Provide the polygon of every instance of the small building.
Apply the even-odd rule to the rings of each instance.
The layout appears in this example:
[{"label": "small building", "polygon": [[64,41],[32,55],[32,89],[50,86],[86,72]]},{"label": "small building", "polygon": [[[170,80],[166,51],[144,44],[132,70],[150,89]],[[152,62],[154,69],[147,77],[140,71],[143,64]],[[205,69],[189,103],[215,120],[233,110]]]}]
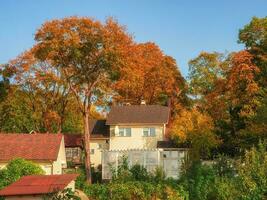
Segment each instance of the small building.
[{"label": "small building", "polygon": [[17,199],[26,200],[41,200],[48,195],[50,195],[54,193],[60,192],[65,189],[70,188],[74,193],[75,189],[75,179],[76,179],[78,175],[76,174],[65,174],[63,175],[37,175],[25,176],[8,186],[1,190],[0,191],[0,196],[4,196],[6,200],[13,200]]},{"label": "small building", "polygon": [[[109,144],[109,126],[106,125],[106,120],[102,120],[90,119],[89,123],[90,131],[90,152],[91,164],[96,168],[98,168],[101,164],[102,157],[101,152],[104,150],[108,150]],[[83,143],[84,136],[80,134],[64,134],[65,143],[66,155],[67,161],[71,161],[74,165],[78,165],[82,163],[83,159],[82,151],[84,150]]]},{"label": "small building", "polygon": [[83,161],[82,150],[83,152],[83,138],[81,134],[64,134],[65,147],[66,153],[66,158],[68,162],[72,162],[72,164],[77,165],[81,165]]},{"label": "small building", "polygon": [[32,161],[37,164],[39,164],[44,171],[46,175],[58,174],[62,174],[62,169],[66,167],[66,160],[64,140],[62,134],[0,134],[0,169],[5,167],[10,160],[17,158],[21,158]]}]

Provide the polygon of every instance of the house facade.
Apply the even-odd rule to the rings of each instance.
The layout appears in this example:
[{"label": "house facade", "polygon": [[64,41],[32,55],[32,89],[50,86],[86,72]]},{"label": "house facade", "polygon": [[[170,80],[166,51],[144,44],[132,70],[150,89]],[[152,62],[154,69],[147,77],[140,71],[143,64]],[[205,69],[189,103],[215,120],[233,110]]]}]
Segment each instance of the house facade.
[{"label": "house facade", "polygon": [[5,167],[10,160],[17,158],[22,158],[33,162],[41,166],[44,171],[46,175],[58,174],[62,174],[62,169],[66,167],[66,159],[64,139],[62,134],[0,134],[0,169]]},{"label": "house facade", "polygon": [[135,164],[139,164],[145,167],[148,172],[154,172],[157,167],[161,167],[164,171],[167,177],[178,178],[181,172],[183,162],[187,154],[187,149],[178,148],[176,145],[167,139],[167,128],[169,121],[170,111],[169,107],[157,105],[129,105],[125,106],[113,106],[108,114],[106,124],[110,128],[109,149],[102,152],[102,179],[112,179],[111,167],[116,170],[122,158],[126,156],[128,161],[129,166],[133,166]]},{"label": "house facade", "polygon": [[109,150],[120,150],[143,149],[156,149],[158,141],[162,141],[165,140],[166,131],[166,127],[169,121],[170,110],[168,107],[156,105],[131,105],[127,106],[115,106],[111,107],[110,113],[108,114],[106,124],[110,127]]}]

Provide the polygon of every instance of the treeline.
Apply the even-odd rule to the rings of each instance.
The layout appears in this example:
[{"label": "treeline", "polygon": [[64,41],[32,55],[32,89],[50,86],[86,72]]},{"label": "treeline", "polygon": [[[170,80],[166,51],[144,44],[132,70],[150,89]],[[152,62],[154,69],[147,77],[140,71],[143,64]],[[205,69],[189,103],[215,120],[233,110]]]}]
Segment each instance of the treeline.
[{"label": "treeline", "polygon": [[188,92],[191,95],[192,105],[191,109],[184,109],[176,115],[173,124],[173,131],[172,137],[181,143],[189,143],[196,150],[194,155],[197,157],[206,158],[221,153],[233,156],[243,154],[244,150],[256,145],[259,141],[267,138],[267,98],[266,94],[267,84],[267,18],[258,18],[254,17],[249,24],[245,25],[239,32],[238,42],[244,45],[245,49],[238,52],[232,52],[227,54],[223,54],[216,52],[202,52],[195,58],[189,61]]},{"label": "treeline", "polygon": [[224,54],[216,52],[202,52],[189,62],[189,77],[183,78],[174,59],[164,54],[156,44],[150,42],[138,44],[122,25],[113,19],[109,19],[104,23],[87,18],[71,17],[47,22],[36,32],[34,46],[8,63],[1,66],[0,98],[0,132],[28,132],[32,131],[43,132],[69,132],[74,133],[86,131],[84,124],[86,116],[101,118],[112,103],[124,103],[139,104],[141,100],[145,100],[148,104],[156,104],[167,105],[171,101],[172,115],[169,137],[181,146],[192,147],[194,158],[210,158],[222,153],[233,156],[241,154],[247,149],[267,138],[267,99],[266,95],[267,77],[267,18],[254,18],[239,31],[238,42],[243,44],[245,48],[241,51]]}]

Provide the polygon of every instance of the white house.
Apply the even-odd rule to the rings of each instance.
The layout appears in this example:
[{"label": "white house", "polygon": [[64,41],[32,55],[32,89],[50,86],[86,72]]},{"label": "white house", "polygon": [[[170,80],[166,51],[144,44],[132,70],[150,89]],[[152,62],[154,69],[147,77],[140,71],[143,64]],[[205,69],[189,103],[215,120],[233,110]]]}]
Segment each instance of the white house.
[{"label": "white house", "polygon": [[110,111],[107,117],[106,126],[107,124],[110,128],[109,150],[120,150],[143,149],[156,149],[157,147],[158,141],[162,141],[165,139],[166,129],[166,125],[168,124],[169,120],[170,111],[169,107],[157,105],[129,105],[125,106],[112,106]]}]

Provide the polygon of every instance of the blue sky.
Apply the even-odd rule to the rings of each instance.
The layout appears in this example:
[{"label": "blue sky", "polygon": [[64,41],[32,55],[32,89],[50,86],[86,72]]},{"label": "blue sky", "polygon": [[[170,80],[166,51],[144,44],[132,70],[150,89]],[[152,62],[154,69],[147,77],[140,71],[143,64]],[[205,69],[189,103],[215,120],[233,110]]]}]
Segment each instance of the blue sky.
[{"label": "blue sky", "polygon": [[237,51],[243,47],[237,43],[238,30],[248,23],[253,16],[262,17],[267,16],[267,0],[204,0],[200,1],[194,0],[110,0],[61,0],[9,0],[0,2],[0,63],[5,63],[30,47],[34,42],[33,38],[35,32],[41,24],[47,20],[75,15],[80,16],[88,16],[103,21],[109,16],[113,16],[122,24],[127,26],[129,32],[135,36],[136,41],[141,42],[152,41],[159,45],[166,55],[167,54],[175,58],[183,75],[186,76],[188,72],[188,61],[196,56],[202,51],[217,51],[221,52],[232,51]]}]

